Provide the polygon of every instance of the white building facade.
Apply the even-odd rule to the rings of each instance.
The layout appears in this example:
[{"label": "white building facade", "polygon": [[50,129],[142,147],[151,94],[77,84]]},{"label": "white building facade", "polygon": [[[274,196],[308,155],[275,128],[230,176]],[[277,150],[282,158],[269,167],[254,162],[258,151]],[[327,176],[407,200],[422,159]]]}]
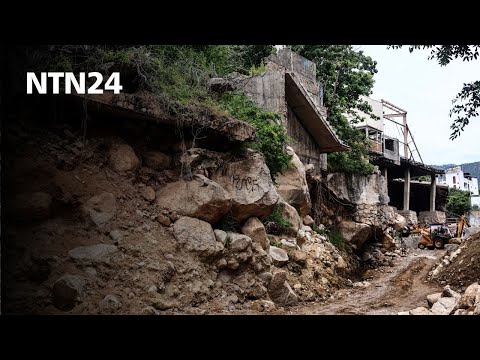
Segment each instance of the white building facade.
[{"label": "white building facade", "polygon": [[470,174],[463,172],[461,166],[457,166],[446,170],[446,175],[437,176],[437,182],[440,184],[445,184],[449,186],[449,188],[457,189],[470,192],[472,206],[476,205],[480,207],[480,197],[478,185],[478,179]]}]

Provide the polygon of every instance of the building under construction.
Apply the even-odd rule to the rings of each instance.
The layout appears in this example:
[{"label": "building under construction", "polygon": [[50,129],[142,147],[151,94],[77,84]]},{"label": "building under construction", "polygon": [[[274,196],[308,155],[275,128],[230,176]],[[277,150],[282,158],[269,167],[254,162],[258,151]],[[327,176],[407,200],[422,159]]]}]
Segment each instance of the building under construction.
[{"label": "building under construction", "polygon": [[[363,121],[355,125],[359,129],[365,132],[366,136],[370,141],[370,160],[373,164],[378,166],[387,180],[390,205],[396,207],[401,214],[413,222],[417,221],[417,214],[421,223],[426,217],[436,219],[440,222],[445,221],[445,208],[448,191],[448,186],[436,183],[436,175],[446,173],[442,170],[436,169],[424,163],[416,143],[407,123],[407,111],[383,99],[379,101],[367,97],[363,98],[372,108],[372,112],[375,118],[363,113],[358,112]],[[429,179],[427,182],[419,179]]]}]

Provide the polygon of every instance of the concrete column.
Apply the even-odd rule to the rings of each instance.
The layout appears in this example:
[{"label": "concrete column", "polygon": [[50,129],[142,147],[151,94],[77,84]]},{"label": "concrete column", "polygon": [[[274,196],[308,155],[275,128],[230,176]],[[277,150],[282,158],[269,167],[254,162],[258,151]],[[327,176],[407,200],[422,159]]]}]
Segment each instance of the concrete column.
[{"label": "concrete column", "polygon": [[435,211],[436,190],[436,179],[435,174],[431,174],[431,179],[430,198],[430,211]]},{"label": "concrete column", "polygon": [[382,172],[383,173],[382,175],[384,176],[385,180],[387,183],[388,185],[388,169],[389,168],[385,167]]},{"label": "concrete column", "polygon": [[405,171],[404,182],[403,210],[411,210],[409,209],[410,191],[410,169],[407,167]]},{"label": "concrete column", "polygon": [[404,135],[404,156],[407,160],[409,156],[408,151],[408,128],[407,123],[406,114],[403,115]]}]

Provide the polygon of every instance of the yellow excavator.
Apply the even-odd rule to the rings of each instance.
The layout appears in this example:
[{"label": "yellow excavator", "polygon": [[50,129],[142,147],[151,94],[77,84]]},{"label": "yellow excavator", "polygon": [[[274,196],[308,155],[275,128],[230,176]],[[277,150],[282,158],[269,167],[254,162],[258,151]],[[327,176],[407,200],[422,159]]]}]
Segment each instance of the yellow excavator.
[{"label": "yellow excavator", "polygon": [[449,243],[452,239],[458,239],[459,242],[464,233],[465,227],[471,227],[466,216],[462,215],[458,220],[457,223],[455,236],[452,236],[450,230],[446,224],[433,224],[428,227],[421,230],[421,237],[418,244],[418,248],[423,249],[427,248],[431,248],[444,249],[445,244]]}]

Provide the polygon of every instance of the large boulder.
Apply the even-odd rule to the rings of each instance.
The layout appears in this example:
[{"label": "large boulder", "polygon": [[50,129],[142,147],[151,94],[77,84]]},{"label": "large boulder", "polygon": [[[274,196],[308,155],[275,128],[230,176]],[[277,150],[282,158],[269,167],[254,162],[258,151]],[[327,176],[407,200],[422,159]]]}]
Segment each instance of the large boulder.
[{"label": "large boulder", "polygon": [[286,251],[280,248],[274,246],[270,246],[269,249],[269,254],[271,257],[274,265],[278,267],[280,267],[288,263],[289,259],[288,255]]},{"label": "large boulder", "polygon": [[255,242],[261,245],[262,249],[267,250],[269,242],[268,241],[264,225],[259,219],[255,217],[250,217],[244,224],[241,229],[242,233],[248,236]]},{"label": "large boulder", "polygon": [[188,250],[198,254],[201,257],[206,259],[217,255],[223,251],[224,247],[221,242],[217,241],[211,225],[207,222],[198,219],[185,216],[176,221],[173,226],[174,235],[179,242]]},{"label": "large boulder", "polygon": [[427,296],[427,302],[430,307],[431,307],[441,298],[442,294],[443,293],[435,293]]},{"label": "large boulder", "polygon": [[414,309],[409,311],[409,314],[412,315],[433,315],[432,312],[424,307],[418,307]]},{"label": "large boulder", "polygon": [[286,202],[282,200],[280,200],[277,205],[281,215],[282,216],[284,220],[288,221],[288,223],[290,223],[292,229],[296,232],[302,228],[302,220],[297,211],[294,207],[290,205]]},{"label": "large boulder", "polygon": [[135,153],[132,147],[127,144],[115,144],[110,148],[109,155],[109,162],[111,167],[114,171],[118,173],[122,173],[134,171],[138,168],[140,163],[138,158]]},{"label": "large boulder", "polygon": [[340,223],[339,228],[340,232],[346,241],[356,245],[358,249],[372,236],[373,230],[372,226],[365,224],[352,222],[352,221],[345,220]]},{"label": "large boulder", "polygon": [[302,217],[303,217],[309,214],[311,207],[311,202],[308,185],[306,179],[305,167],[291,147],[287,147],[287,151],[292,157],[291,166],[276,176],[277,191],[285,201],[294,207]]},{"label": "large boulder", "polygon": [[141,196],[146,200],[151,202],[155,200],[155,190],[150,186],[145,186],[141,191]]},{"label": "large boulder", "polygon": [[445,212],[439,211],[423,211],[419,213],[418,218],[418,222],[422,224],[442,224],[446,222],[446,216]]},{"label": "large boulder", "polygon": [[308,215],[303,218],[303,223],[305,226],[309,226],[311,227],[316,224],[315,223],[312,217]]},{"label": "large boulder", "polygon": [[465,290],[465,292],[462,296],[459,305],[459,307],[463,309],[467,309],[475,305],[476,298],[480,298],[480,285],[476,282],[472,284]]},{"label": "large boulder", "polygon": [[446,285],[443,289],[442,293],[442,297],[449,297],[454,298],[458,301],[460,301],[461,297],[461,294],[451,289],[450,285]]},{"label": "large boulder", "polygon": [[159,206],[176,212],[181,215],[197,218],[210,223],[215,223],[227,213],[228,213],[231,207],[231,199],[229,193],[222,188],[218,183],[209,179],[202,175],[195,175],[191,181],[180,180],[166,185],[156,192],[156,201]]},{"label": "large boulder", "polygon": [[252,239],[248,236],[247,235],[230,232],[227,232],[227,237],[230,241],[229,250],[233,252],[237,252],[238,253],[246,251],[252,244]]},{"label": "large boulder", "polygon": [[21,222],[26,222],[40,220],[48,218],[51,213],[52,198],[49,194],[42,192],[35,192],[31,193],[22,193],[17,195],[9,206],[9,211],[14,219]]},{"label": "large boulder", "polygon": [[398,213],[406,219],[408,225],[412,225],[414,226],[418,224],[418,221],[417,214],[415,211],[411,210],[399,210]]},{"label": "large boulder", "polygon": [[244,160],[229,163],[219,170],[214,173],[212,180],[218,183],[230,194],[232,200],[231,215],[239,221],[245,220],[253,216],[262,217],[271,213],[279,197],[271,178],[269,169],[265,163],[264,158],[261,154],[253,152],[249,152],[248,157]]},{"label": "large boulder", "polygon": [[394,226],[395,230],[400,231],[403,227],[407,226],[407,219],[403,216],[397,213],[395,215]]},{"label": "large boulder", "polygon": [[390,200],[388,194],[388,186],[385,177],[379,174],[374,174],[366,176],[357,174],[334,173],[327,176],[327,187],[341,200],[358,205],[388,205]]},{"label": "large boulder", "polygon": [[292,306],[298,304],[298,298],[294,291],[291,288],[287,281],[287,272],[282,270],[274,273],[269,285],[268,290],[269,295],[272,300],[277,304],[283,306]]},{"label": "large boulder", "polygon": [[144,165],[158,171],[162,170],[167,169],[169,168],[171,164],[171,160],[170,156],[158,151],[149,151],[144,154]]},{"label": "large boulder", "polygon": [[53,298],[53,302],[56,307],[61,310],[67,311],[72,309],[81,299],[83,293],[83,289],[85,285],[85,281],[78,276],[69,274],[65,274],[55,282],[52,291]]},{"label": "large boulder", "polygon": [[219,77],[214,77],[216,78],[211,78],[207,81],[207,85],[210,89],[211,91],[221,93],[228,91],[232,91],[234,90],[234,86],[231,80]]},{"label": "large boulder", "polygon": [[116,199],[112,193],[104,192],[89,199],[83,207],[84,211],[88,214],[91,220],[98,226],[102,226],[112,219],[116,212]]},{"label": "large boulder", "polygon": [[456,298],[452,297],[442,297],[431,307],[431,312],[436,315],[448,315],[452,313],[456,306],[458,302]]},{"label": "large boulder", "polygon": [[386,251],[391,251],[395,250],[396,247],[395,242],[393,238],[389,233],[385,231],[384,233],[379,236],[379,239],[382,245],[382,248],[388,250]]},{"label": "large boulder", "polygon": [[295,250],[291,252],[291,255],[292,261],[303,267],[305,267],[307,264],[307,254],[303,251],[299,250]]},{"label": "large boulder", "polygon": [[227,232],[227,238],[224,255],[223,257],[217,265],[217,267],[226,267],[232,270],[236,269],[243,263],[247,262],[251,260],[253,255],[253,250],[252,248],[253,242],[247,235],[230,232]]}]

